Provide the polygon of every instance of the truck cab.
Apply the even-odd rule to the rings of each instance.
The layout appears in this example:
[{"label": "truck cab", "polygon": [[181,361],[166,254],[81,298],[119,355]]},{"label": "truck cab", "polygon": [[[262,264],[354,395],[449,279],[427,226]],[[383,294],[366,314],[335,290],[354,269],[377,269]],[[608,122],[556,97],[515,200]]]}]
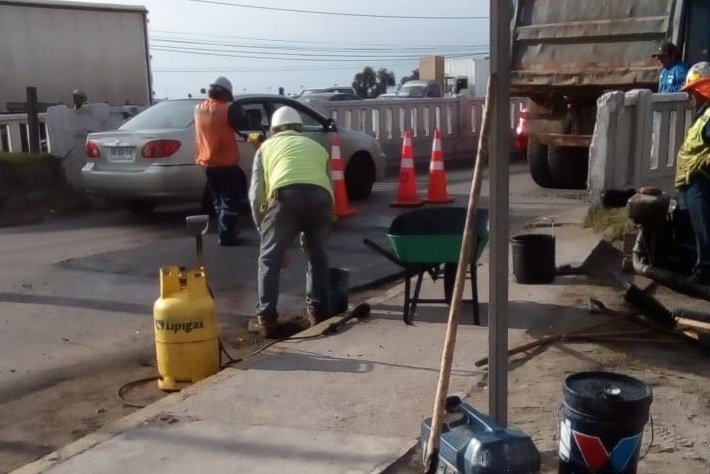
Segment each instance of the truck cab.
[{"label": "truck cab", "polygon": [[404,83],[398,92],[398,97],[403,98],[419,98],[444,97],[444,90],[442,85],[439,81],[433,80],[412,80]]},{"label": "truck cab", "polygon": [[582,2],[575,0],[534,0],[514,2],[511,67],[511,95],[527,98],[528,163],[531,175],[538,185],[548,188],[586,188],[588,153],[596,118],[596,101],[605,91],[641,88],[656,90],[661,65],[652,56],[664,41],[672,41],[681,48],[685,60],[690,63],[708,59],[710,43],[710,0],[602,0]]}]

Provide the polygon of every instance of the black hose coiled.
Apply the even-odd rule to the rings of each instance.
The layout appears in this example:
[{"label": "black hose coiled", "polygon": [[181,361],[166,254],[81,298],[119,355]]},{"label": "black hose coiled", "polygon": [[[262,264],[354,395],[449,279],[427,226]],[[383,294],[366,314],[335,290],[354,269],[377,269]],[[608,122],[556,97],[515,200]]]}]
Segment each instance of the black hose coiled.
[{"label": "black hose coiled", "polygon": [[643,269],[642,274],[647,277],[673,290],[686,295],[710,301],[710,287],[706,287],[688,281],[684,278],[672,272],[654,267],[650,266]]}]

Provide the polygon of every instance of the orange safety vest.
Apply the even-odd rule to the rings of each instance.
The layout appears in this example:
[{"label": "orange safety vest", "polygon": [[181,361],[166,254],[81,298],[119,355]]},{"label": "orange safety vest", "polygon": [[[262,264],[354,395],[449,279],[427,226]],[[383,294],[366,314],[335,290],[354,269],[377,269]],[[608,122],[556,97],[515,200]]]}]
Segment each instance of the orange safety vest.
[{"label": "orange safety vest", "polygon": [[208,99],[201,102],[196,106],[194,115],[195,119],[196,143],[196,162],[203,166],[211,167],[235,165],[239,163],[239,154],[235,132],[228,123],[228,115],[229,103],[220,102],[213,99]]}]

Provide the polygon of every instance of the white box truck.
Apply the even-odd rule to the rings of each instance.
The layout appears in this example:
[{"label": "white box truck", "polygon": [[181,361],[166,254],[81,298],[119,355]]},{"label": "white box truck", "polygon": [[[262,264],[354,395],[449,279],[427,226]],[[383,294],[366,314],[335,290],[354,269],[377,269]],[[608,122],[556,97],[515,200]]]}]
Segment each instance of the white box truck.
[{"label": "white box truck", "polygon": [[0,113],[25,111],[26,87],[36,87],[40,111],[50,105],[62,103],[70,105],[74,88],[86,91],[90,102],[104,102],[114,106],[125,105],[147,106],[151,103],[152,91],[147,29],[147,11],[145,7],[96,3],[85,3],[62,1],[10,1],[0,0],[0,96]]}]

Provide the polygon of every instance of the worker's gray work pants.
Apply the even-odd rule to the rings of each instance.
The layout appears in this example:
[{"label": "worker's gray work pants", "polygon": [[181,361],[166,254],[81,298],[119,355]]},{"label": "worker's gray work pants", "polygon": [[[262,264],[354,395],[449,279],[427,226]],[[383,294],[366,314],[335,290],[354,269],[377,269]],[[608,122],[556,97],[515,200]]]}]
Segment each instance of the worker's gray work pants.
[{"label": "worker's gray work pants", "polygon": [[261,236],[260,251],[258,266],[258,292],[257,315],[266,320],[275,320],[278,316],[277,305],[278,301],[280,272],[285,251],[299,232],[303,232],[305,239],[305,250],[308,256],[308,265],[306,277],[306,303],[319,319],[325,319],[329,314],[328,306],[329,290],[329,273],[328,260],[325,247],[332,216],[332,198],[330,193],[320,186],[301,184],[297,184],[278,189],[270,201],[260,227]]}]

